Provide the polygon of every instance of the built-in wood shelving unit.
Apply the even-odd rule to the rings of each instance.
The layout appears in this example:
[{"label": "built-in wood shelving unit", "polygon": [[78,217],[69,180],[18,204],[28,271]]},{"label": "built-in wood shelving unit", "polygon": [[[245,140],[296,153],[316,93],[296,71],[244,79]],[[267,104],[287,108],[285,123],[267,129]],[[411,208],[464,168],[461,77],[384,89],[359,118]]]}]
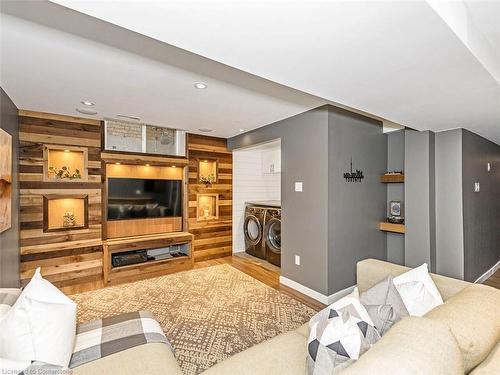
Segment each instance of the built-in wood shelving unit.
[{"label": "built-in wood shelving unit", "polygon": [[398,224],[386,222],[380,222],[379,225],[379,229],[383,231],[397,233],[404,234],[405,232],[405,225],[403,224]]},{"label": "built-in wood shelving unit", "polygon": [[[172,233],[128,237],[111,239],[103,241],[104,257],[104,263],[103,268],[105,285],[127,282],[154,277],[193,268],[194,261],[192,243],[194,235],[186,232],[176,232]],[[188,244],[187,255],[167,259],[155,260],[135,264],[113,267],[112,262],[112,256],[113,254],[139,250],[145,250],[185,244]]]},{"label": "built-in wood shelving unit", "polygon": [[381,176],[380,177],[380,182],[385,183],[404,183],[404,174],[385,174]]}]

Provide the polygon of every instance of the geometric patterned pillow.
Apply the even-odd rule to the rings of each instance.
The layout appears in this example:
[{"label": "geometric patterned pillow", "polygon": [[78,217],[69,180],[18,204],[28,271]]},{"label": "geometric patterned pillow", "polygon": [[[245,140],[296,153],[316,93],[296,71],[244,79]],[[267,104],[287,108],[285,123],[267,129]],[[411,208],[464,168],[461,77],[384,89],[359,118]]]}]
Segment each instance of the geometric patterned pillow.
[{"label": "geometric patterned pillow", "polygon": [[350,295],[345,296],[322,310],[315,315],[310,319],[309,326],[311,328],[314,322],[323,320],[328,319],[339,314],[330,311],[332,310],[344,312],[349,312],[351,316],[352,316],[360,321],[366,321],[370,326],[375,326],[375,325],[367,311],[360,301],[359,296],[358,288],[356,286],[353,291]]},{"label": "geometric patterned pillow", "polygon": [[379,333],[383,336],[396,322],[409,315],[409,314],[400,295],[393,282],[392,276],[388,276],[388,277],[369,289],[360,295],[360,301],[366,309]]},{"label": "geometric patterned pillow", "polygon": [[356,288],[353,293],[339,300],[318,313],[311,319],[310,324],[311,329],[308,341],[307,369],[309,375],[328,375],[340,372],[356,360],[376,342],[380,339],[380,335],[374,326],[366,310],[359,301],[359,294]]}]

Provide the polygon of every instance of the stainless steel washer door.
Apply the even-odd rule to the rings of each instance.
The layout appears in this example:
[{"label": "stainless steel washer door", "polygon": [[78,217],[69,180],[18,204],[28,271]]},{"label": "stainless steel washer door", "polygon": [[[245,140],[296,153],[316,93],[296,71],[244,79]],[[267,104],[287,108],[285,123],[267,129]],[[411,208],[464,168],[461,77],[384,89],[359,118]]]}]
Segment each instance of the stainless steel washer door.
[{"label": "stainless steel washer door", "polygon": [[278,218],[273,218],[266,224],[265,237],[266,242],[270,250],[276,253],[281,253],[281,220],[277,219]]},{"label": "stainless steel washer door", "polygon": [[262,226],[256,216],[250,215],[245,218],[244,225],[244,230],[245,238],[249,243],[253,245],[257,245],[261,241],[262,237]]}]

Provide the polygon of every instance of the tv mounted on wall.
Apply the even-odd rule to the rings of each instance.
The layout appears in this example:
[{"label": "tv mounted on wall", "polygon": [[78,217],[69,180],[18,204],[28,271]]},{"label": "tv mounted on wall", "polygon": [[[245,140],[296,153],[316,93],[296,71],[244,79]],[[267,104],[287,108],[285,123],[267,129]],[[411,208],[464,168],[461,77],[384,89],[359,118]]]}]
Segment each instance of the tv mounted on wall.
[{"label": "tv mounted on wall", "polygon": [[182,180],[176,180],[146,179],[126,178],[108,178],[107,220],[122,220],[147,218],[178,217],[182,216]]}]

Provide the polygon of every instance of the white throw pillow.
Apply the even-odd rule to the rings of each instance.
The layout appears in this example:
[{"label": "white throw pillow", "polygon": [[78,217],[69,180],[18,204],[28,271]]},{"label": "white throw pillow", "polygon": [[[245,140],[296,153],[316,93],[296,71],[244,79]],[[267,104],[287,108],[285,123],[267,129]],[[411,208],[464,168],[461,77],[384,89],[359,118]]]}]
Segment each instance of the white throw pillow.
[{"label": "white throw pillow", "polygon": [[64,367],[68,367],[73,350],[76,333],[76,304],[48,281],[42,278],[38,267],[33,277],[21,294],[16,302],[0,322],[0,357],[20,361],[33,360]]},{"label": "white throw pillow", "polygon": [[393,279],[393,282],[401,297],[408,311],[411,316],[422,316],[437,306],[443,304],[442,298],[435,284],[429,274],[427,264],[425,263],[420,266],[398,276]]}]

